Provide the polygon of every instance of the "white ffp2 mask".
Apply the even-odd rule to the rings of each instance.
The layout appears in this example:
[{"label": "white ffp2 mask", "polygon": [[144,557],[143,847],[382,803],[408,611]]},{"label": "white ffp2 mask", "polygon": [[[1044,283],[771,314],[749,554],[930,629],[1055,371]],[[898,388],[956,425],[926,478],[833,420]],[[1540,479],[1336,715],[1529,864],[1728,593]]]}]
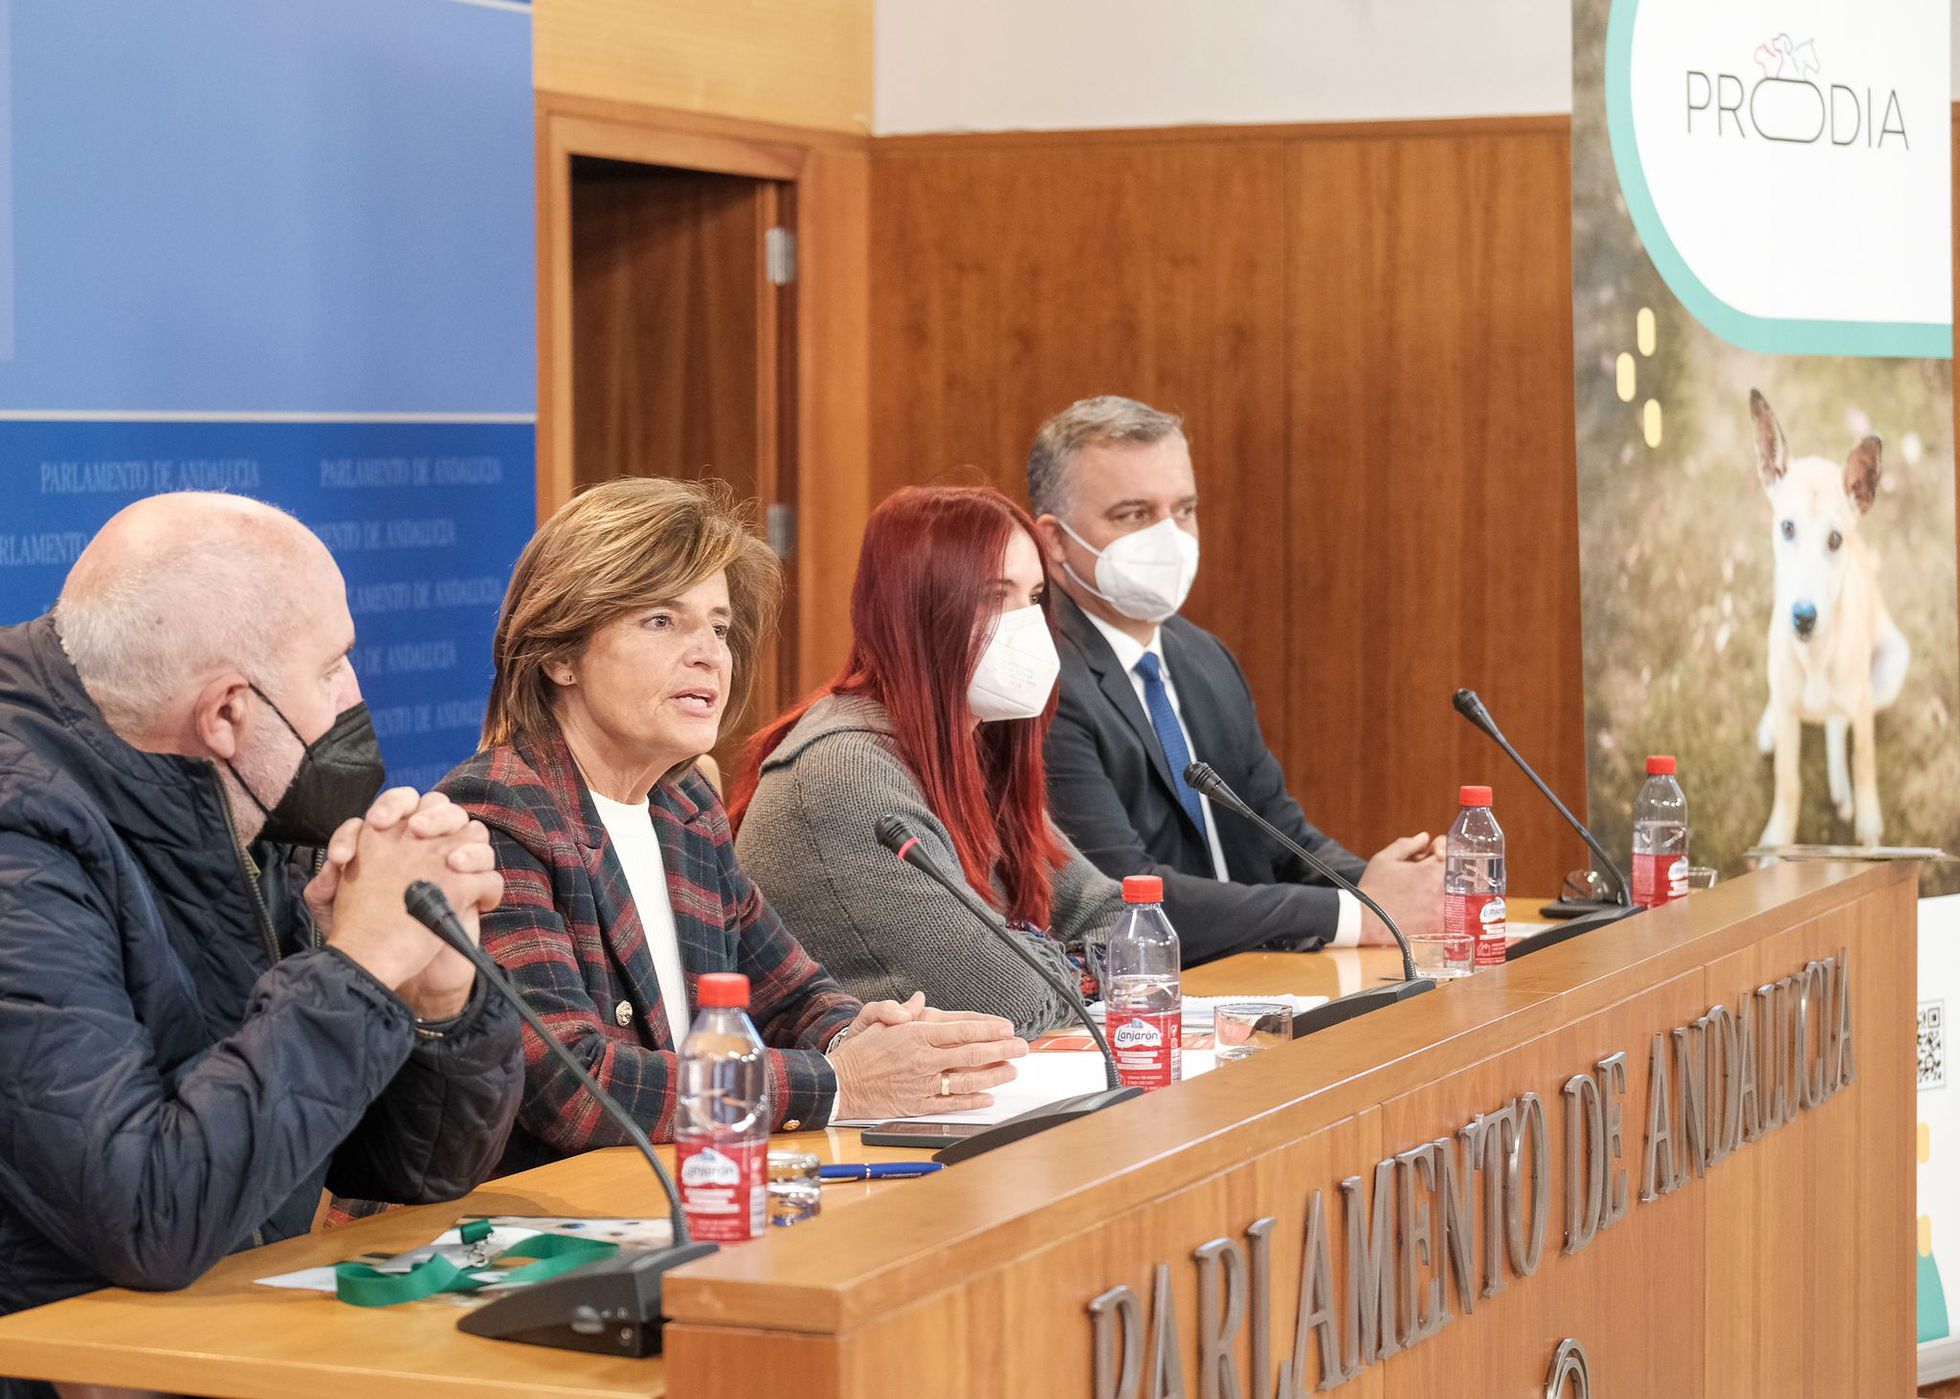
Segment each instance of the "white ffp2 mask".
[{"label": "white ffp2 mask", "polygon": [[1097,557],[1095,587],[1063,563],[1077,582],[1131,620],[1157,624],[1179,612],[1196,577],[1199,559],[1199,540],[1167,517],[1148,527],[1119,537],[1099,552],[1064,521],[1060,523],[1070,536]]},{"label": "white ffp2 mask", "polygon": [[1042,607],[1034,605],[999,614],[968,688],[969,709],[983,723],[1037,718],[1045,708],[1059,676],[1060,660]]}]

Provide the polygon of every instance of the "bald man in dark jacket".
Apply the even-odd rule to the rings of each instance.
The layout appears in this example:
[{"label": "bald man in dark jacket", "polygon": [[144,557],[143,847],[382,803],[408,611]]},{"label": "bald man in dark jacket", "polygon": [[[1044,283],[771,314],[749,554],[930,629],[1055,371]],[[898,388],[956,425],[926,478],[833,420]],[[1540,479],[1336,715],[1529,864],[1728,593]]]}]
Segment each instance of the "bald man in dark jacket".
[{"label": "bald man in dark jacket", "polygon": [[[450,979],[442,1002],[427,969],[441,944],[397,916],[403,889],[416,876],[442,881],[474,925],[473,889],[493,903],[499,886],[481,830],[443,799],[397,789],[333,835],[335,899],[307,903],[298,873],[250,838],[265,818],[238,811],[237,789],[278,770],[270,700],[238,726],[245,739],[215,738],[216,756],[197,756],[151,732],[140,748],[109,723],[72,662],[52,616],[0,630],[0,1080],[0,1315],[111,1284],[155,1290],[185,1287],[227,1252],[307,1231],[323,1188],[374,1200],[433,1201],[461,1196],[493,1170],[518,1105],[523,1065],[514,1014],[471,980]],[[192,514],[212,548],[225,548],[226,514],[251,504],[214,505],[215,523],[182,497],[152,514]],[[303,680],[282,687],[291,723],[309,728]],[[266,694],[282,695],[277,645],[262,660]],[[308,578],[304,569],[264,585],[271,605]],[[322,549],[304,556],[317,581],[333,567]],[[42,1387],[0,1379],[6,1395],[42,1393]],[[121,560],[145,546],[140,538],[115,551]],[[344,593],[324,603],[345,618]]]}]

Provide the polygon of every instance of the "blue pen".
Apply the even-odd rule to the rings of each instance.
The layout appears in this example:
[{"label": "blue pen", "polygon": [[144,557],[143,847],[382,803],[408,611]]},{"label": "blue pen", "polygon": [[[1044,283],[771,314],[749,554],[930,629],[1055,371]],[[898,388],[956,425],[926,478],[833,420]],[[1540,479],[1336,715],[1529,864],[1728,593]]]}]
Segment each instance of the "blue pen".
[{"label": "blue pen", "polygon": [[881,1163],[843,1163],[820,1166],[819,1179],[826,1181],[840,1181],[906,1179],[930,1174],[944,1169],[942,1163],[926,1161]]}]

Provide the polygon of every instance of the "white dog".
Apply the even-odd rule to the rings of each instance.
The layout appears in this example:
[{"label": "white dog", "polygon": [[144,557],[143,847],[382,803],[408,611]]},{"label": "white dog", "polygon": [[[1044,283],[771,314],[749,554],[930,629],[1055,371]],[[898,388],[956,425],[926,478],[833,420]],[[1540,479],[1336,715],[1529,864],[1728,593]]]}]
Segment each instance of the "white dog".
[{"label": "white dog", "polygon": [[[1881,843],[1883,821],[1877,785],[1873,715],[1898,698],[1910,660],[1910,646],[1888,613],[1858,525],[1877,495],[1882,442],[1869,435],[1853,446],[1842,468],[1820,456],[1790,461],[1783,432],[1764,396],[1752,389],[1751,404],[1760,476],[1770,504],[1776,593],[1767,636],[1769,700],[1756,733],[1760,751],[1776,755],[1774,805],[1759,843],[1769,847],[1795,841],[1801,791],[1798,761],[1803,723],[1821,723],[1825,727],[1830,794],[1840,819],[1852,820],[1858,841],[1869,847]],[[1853,746],[1847,771],[1847,733]]]}]

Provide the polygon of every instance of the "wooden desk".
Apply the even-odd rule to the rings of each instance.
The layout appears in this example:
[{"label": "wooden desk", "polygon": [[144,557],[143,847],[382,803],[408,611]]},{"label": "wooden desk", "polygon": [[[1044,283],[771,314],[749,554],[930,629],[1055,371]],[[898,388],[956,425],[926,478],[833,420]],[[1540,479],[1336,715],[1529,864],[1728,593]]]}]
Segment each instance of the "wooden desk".
[{"label": "wooden desk", "polygon": [[1395,948],[1338,948],[1310,954],[1257,952],[1236,955],[1184,972],[1183,989],[1187,994],[1203,996],[1297,994],[1335,996],[1347,994],[1401,974],[1400,954]]},{"label": "wooden desk", "polygon": [[[1292,1355],[1310,1197],[1322,1194],[1336,1294],[1350,1264],[1339,1183],[1381,1181],[1376,1164],[1444,1138],[1530,1091],[1547,1113],[1549,1226],[1534,1276],[1507,1270],[1503,1233],[1476,1233],[1472,1273],[1494,1239],[1499,1290],[1466,1315],[1445,1276],[1453,1323],[1356,1374],[1355,1395],[1538,1395],[1560,1338],[1583,1342],[1600,1396],[1908,1394],[1912,1384],[1912,1022],[1916,888],[1911,867],[1780,865],[1662,910],[918,1181],[827,1187],[822,1219],[694,1264],[669,1280],[666,1360],[618,1361],[464,1337],[437,1301],[373,1312],[250,1286],[250,1278],[427,1240],[463,1213],[629,1215],[657,1208],[657,1188],[631,1153],[605,1151],[498,1181],[458,1205],[409,1210],[228,1260],[183,1294],[143,1296],[112,1290],[0,1320],[0,1372],[231,1395],[374,1395],[407,1388],[447,1394],[674,1394],[711,1399],[782,1392],[811,1397],[1093,1394],[1092,1299],[1127,1285],[1147,1328],[1159,1269],[1176,1318],[1171,1347],[1191,1396],[1215,1392],[1197,1377],[1202,1276],[1194,1249],[1230,1253],[1265,1219],[1268,1373],[1247,1385],[1255,1327],[1246,1320],[1225,1348],[1246,1393],[1272,1394],[1271,1368]],[[1640,1201],[1652,1038],[1848,947],[1856,1079],[1846,1088],[1650,1202]],[[1564,1255],[1564,1084],[1618,1049],[1627,1052],[1623,1124],[1629,1212],[1580,1251]],[[1189,974],[1191,992],[1325,991],[1342,958],[1365,977],[1393,964],[1391,953],[1236,957]],[[1440,1236],[1429,1243],[1429,1264],[1404,1273],[1394,1239],[1441,1226],[1432,1202],[1427,1226],[1389,1212],[1390,1299],[1447,1269]],[[834,1159],[879,1158],[848,1131],[786,1138]]]},{"label": "wooden desk", "polygon": [[[666,1393],[663,1359],[627,1360],[479,1340],[455,1330],[458,1307],[438,1298],[381,1310],[350,1307],[324,1295],[257,1287],[254,1279],[337,1262],[368,1251],[397,1252],[423,1245],[466,1215],[630,1217],[666,1213],[665,1199],[638,1152],[621,1147],[491,1181],[462,1202],[408,1208],[228,1257],[189,1290],[155,1295],[113,1288],[0,1319],[0,1374],[221,1396],[345,1396],[380,1399],[409,1387],[435,1394],[658,1395]],[[825,1162],[924,1159],[930,1152],[862,1146],[857,1128],[778,1135],[771,1145],[815,1151]],[[917,1183],[906,1181],[825,1184],[823,1217],[844,1214],[883,1191]],[[670,1170],[674,1164],[671,1145],[656,1148]]]}]

